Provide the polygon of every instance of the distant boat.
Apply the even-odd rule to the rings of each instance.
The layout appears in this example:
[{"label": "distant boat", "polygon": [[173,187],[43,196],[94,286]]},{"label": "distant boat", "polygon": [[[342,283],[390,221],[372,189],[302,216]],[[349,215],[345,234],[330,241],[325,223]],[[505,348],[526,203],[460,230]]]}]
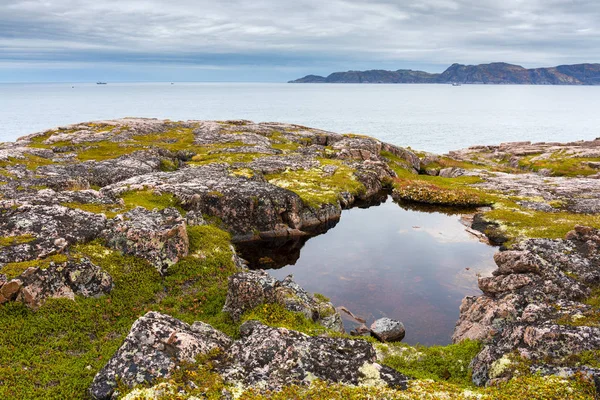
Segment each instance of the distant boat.
[{"label": "distant boat", "polygon": [[455,82],[454,83],[453,81],[452,86],[461,86],[461,83]]},{"label": "distant boat", "polygon": [[97,82],[97,85],[105,85],[108,83],[104,82],[99,82],[101,81]]}]

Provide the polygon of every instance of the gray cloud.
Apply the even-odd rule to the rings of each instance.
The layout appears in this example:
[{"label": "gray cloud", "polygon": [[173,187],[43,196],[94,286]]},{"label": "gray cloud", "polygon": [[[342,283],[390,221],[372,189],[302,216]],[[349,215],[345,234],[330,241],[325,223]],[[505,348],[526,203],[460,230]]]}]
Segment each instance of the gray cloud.
[{"label": "gray cloud", "polygon": [[165,63],[222,68],[242,67],[251,65],[263,67],[291,67],[309,72],[320,72],[326,68],[344,69],[359,66],[381,67],[444,66],[453,62],[472,63],[503,61],[529,66],[546,66],[564,63],[597,62],[600,48],[600,3],[594,0],[478,0],[425,0],[412,2],[388,0],[296,0],[292,2],[277,0],[223,0],[219,1],[183,0],[168,2],[161,0],[0,0],[0,67],[5,68],[10,65],[43,65],[56,62],[62,65]]}]

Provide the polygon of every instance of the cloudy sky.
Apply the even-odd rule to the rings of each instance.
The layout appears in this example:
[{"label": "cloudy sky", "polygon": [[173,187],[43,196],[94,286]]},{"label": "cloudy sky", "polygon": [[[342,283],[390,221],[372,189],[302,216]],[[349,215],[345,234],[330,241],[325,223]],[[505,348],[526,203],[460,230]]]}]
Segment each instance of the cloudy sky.
[{"label": "cloudy sky", "polygon": [[440,72],[452,63],[478,63],[505,61],[529,67],[584,62],[600,62],[600,2],[596,0],[423,0],[414,2],[401,0],[169,0],[0,0],[0,81],[131,81],[284,81],[312,73],[326,75],[334,71],[354,69],[390,69],[409,68]]}]

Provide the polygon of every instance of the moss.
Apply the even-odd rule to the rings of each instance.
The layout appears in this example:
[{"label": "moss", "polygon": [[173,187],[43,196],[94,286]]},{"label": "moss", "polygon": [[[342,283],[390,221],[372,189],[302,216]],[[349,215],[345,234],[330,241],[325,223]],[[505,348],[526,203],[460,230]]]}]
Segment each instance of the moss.
[{"label": "moss", "polygon": [[341,193],[346,192],[356,196],[363,194],[366,190],[363,184],[358,181],[354,174],[354,170],[337,160],[320,159],[321,165],[334,165],[338,169],[330,176],[324,172],[322,168],[314,168],[309,170],[287,171],[277,174],[270,174],[265,176],[269,183],[292,191],[299,195],[305,204],[310,207],[317,208],[325,204],[339,204],[339,200]]},{"label": "moss", "polygon": [[599,172],[598,168],[593,168],[588,164],[591,162],[596,163],[600,162],[600,158],[574,157],[571,155],[560,152],[556,152],[546,159],[536,159],[537,155],[532,155],[524,157],[519,160],[519,166],[522,168],[538,172],[543,169],[547,169],[550,170],[553,176],[564,176],[568,177],[587,176],[595,174]]},{"label": "moss", "polygon": [[36,313],[17,303],[9,303],[0,307],[0,375],[0,398],[86,398],[86,392],[94,376],[120,346],[135,319],[151,310],[167,313],[190,323],[196,320],[202,320],[229,334],[237,335],[237,325],[221,312],[224,303],[228,276],[235,271],[228,234],[210,226],[191,227],[190,243],[195,253],[169,268],[167,276],[161,277],[153,266],[141,259],[123,255],[107,248],[98,241],[72,248],[72,257],[88,257],[112,276],[116,286],[110,294],[100,298],[50,299]]},{"label": "moss", "polygon": [[504,232],[510,237],[515,238],[548,238],[552,239],[563,238],[576,225],[583,225],[600,228],[600,214],[579,214],[567,212],[548,212],[531,210],[522,208],[512,200],[501,199],[494,204],[494,209],[485,213],[484,215],[486,219],[500,223]]},{"label": "moss", "polygon": [[583,301],[592,308],[580,314],[576,314],[572,316],[568,315],[565,315],[557,319],[557,323],[561,325],[578,326],[600,326],[600,287],[594,287],[589,297]]},{"label": "moss", "polygon": [[63,206],[74,209],[79,209],[84,211],[93,213],[98,214],[104,214],[108,218],[113,218],[117,215],[122,213],[128,211],[128,208],[118,204],[102,204],[82,203],[73,202],[69,203],[61,203]]},{"label": "moss", "polygon": [[224,163],[228,164],[241,163],[247,163],[252,161],[257,158],[265,156],[264,154],[258,153],[237,153],[219,152],[207,153],[203,152],[193,157],[191,162],[188,163],[191,165],[207,165],[213,163]]},{"label": "moss", "polygon": [[468,366],[471,361],[481,350],[481,343],[474,341],[466,340],[460,343],[446,346],[438,346],[426,347],[420,346],[412,347],[402,344],[396,344],[378,345],[378,349],[383,353],[383,363],[409,376],[419,379],[432,379],[436,381],[445,381],[464,386],[471,386],[471,371]]},{"label": "moss", "polygon": [[26,235],[0,237],[0,247],[10,246],[27,243],[31,242],[35,240],[35,236],[28,234],[24,234]]},{"label": "moss", "polygon": [[314,293],[313,295],[318,301],[323,302],[330,302],[330,298],[329,298],[322,294],[318,293]]},{"label": "moss", "polygon": [[242,322],[250,320],[257,320],[269,326],[286,328],[302,332],[311,335],[316,335],[326,333],[327,329],[316,323],[307,319],[302,313],[289,311],[281,304],[263,304],[245,313],[242,317]]},{"label": "moss", "polygon": [[56,254],[58,255],[53,255],[40,260],[35,260],[20,262],[8,263],[0,268],[0,273],[4,274],[10,279],[14,278],[24,272],[27,268],[34,267],[44,269],[48,268],[51,264],[56,263],[62,263],[67,261],[68,257],[63,254]]},{"label": "moss", "polygon": [[[29,170],[34,171],[39,167],[47,165],[53,164],[53,161],[45,158],[26,153],[25,153],[22,158],[8,157],[7,161],[0,161],[0,167],[6,168],[10,166],[23,165]],[[8,177],[11,174],[6,173]]]},{"label": "moss", "polygon": [[179,168],[178,167],[177,163],[170,159],[164,158],[160,160],[160,164],[159,169],[164,172],[175,171]]},{"label": "moss", "polygon": [[160,210],[171,207],[178,209],[181,213],[185,215],[185,211],[182,207],[178,199],[172,193],[164,193],[158,194],[150,190],[143,190],[141,191],[132,191],[126,192],[121,195],[125,205],[125,209],[128,210],[138,206],[143,207],[149,210],[158,209]]},{"label": "moss", "polygon": [[450,182],[444,180],[447,179],[460,179],[458,178],[439,178],[435,180],[415,179],[405,179],[399,178],[394,181],[393,186],[397,197],[405,201],[427,204],[462,207],[474,207],[492,204],[493,200],[484,193],[476,189],[470,188],[458,181]]}]

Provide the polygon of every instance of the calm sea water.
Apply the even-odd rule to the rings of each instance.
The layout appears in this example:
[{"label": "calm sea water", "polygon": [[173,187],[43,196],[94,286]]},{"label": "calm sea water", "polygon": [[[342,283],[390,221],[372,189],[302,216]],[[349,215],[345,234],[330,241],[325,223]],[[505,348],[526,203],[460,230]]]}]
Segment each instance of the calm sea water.
[{"label": "calm sea water", "polygon": [[194,119],[241,119],[289,122],[345,133],[353,132],[370,135],[391,143],[433,152],[443,152],[476,144],[491,144],[507,141],[568,141],[600,137],[600,87],[537,86],[429,85],[369,85],[222,83],[176,83],[110,84],[106,85],[86,84],[62,84],[0,84],[0,141],[11,141],[23,135],[70,123],[129,116],[168,118],[175,120]]},{"label": "calm sea water", "polygon": [[[322,293],[329,297],[335,306],[344,306],[370,324],[376,319],[385,316],[401,320],[406,328],[405,342],[412,344],[419,343],[428,345],[449,343],[459,314],[459,305],[464,296],[481,294],[477,286],[477,275],[488,276],[495,267],[492,255],[497,248],[482,243],[466,232],[457,215],[411,209],[399,205],[389,200],[383,204],[364,209],[356,208],[344,211],[338,224],[324,234],[309,239],[305,242],[263,242],[262,247],[238,246],[241,255],[251,262],[251,267],[268,268],[273,259],[269,272],[280,280],[292,273],[295,281],[310,292]],[[353,329],[356,324],[346,319],[345,324],[347,330]]]}]

